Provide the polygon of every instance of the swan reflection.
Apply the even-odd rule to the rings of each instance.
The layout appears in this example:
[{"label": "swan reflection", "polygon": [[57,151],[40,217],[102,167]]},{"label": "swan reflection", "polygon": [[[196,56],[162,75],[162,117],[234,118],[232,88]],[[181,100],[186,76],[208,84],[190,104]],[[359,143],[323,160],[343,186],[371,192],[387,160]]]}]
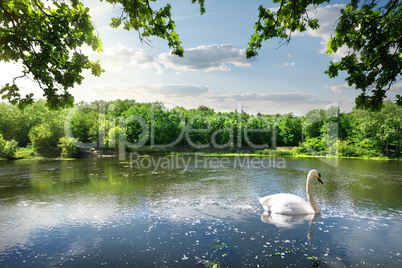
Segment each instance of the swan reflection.
[{"label": "swan reflection", "polygon": [[321,214],[307,214],[297,215],[291,214],[293,215],[288,215],[273,213],[267,211],[263,211],[265,213],[261,214],[261,220],[264,222],[273,224],[279,228],[292,228],[299,224],[301,224],[305,222],[305,221],[309,221],[310,226],[313,225],[313,224],[316,219]]}]

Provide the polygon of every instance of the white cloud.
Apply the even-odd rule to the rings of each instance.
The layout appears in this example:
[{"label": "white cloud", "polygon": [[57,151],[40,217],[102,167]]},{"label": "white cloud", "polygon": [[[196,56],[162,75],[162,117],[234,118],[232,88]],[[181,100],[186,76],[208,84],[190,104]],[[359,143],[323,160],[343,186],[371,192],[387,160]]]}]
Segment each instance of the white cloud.
[{"label": "white cloud", "polygon": [[[335,33],[335,29],[338,20],[341,14],[340,10],[346,7],[344,4],[337,4],[333,5],[329,5],[324,7],[320,7],[313,9],[309,12],[309,17],[316,19],[318,19],[320,27],[316,30],[312,30],[311,28],[308,28],[305,34],[309,36],[322,38],[321,39],[322,48],[319,53],[325,53],[327,49],[328,41]],[[347,47],[340,47],[337,52],[331,55],[335,61],[339,61],[341,57],[346,56],[349,50]]]},{"label": "white cloud", "polygon": [[346,82],[345,84],[339,85],[327,86],[329,85],[324,86],[325,88],[329,88],[331,91],[339,93],[343,93],[349,91],[354,91],[355,89],[355,87],[350,87]]},{"label": "white cloud", "polygon": [[125,96],[125,98],[134,98],[149,99],[155,101],[154,98],[160,98],[162,97],[166,99],[171,98],[197,97],[201,95],[207,94],[210,90],[209,86],[205,85],[197,85],[175,84],[164,84],[150,85],[116,84],[111,84],[92,88],[92,92],[96,94],[102,94],[113,92],[113,95],[118,97]]},{"label": "white cloud", "polygon": [[284,67],[295,66],[295,62],[286,62],[282,64],[276,64],[275,67]]},{"label": "white cloud", "polygon": [[[102,66],[106,67],[108,71],[112,68],[123,68],[129,66],[137,66],[142,69],[149,68],[155,68],[160,75],[165,69],[171,69],[181,71],[203,71],[207,72],[214,71],[230,71],[229,63],[235,66],[249,66],[258,59],[247,59],[245,53],[245,49],[239,49],[235,48],[231,45],[205,45],[194,48],[186,49],[184,57],[181,58],[168,52],[162,53],[155,57],[139,49],[130,48],[122,45],[118,45],[105,48],[103,53],[98,54],[88,50],[87,54],[93,59],[100,60]],[[287,63],[293,65],[295,63]]]},{"label": "white cloud", "polygon": [[329,5],[324,7],[319,7],[310,11],[309,13],[309,17],[320,20],[319,21],[320,26],[317,30],[313,30],[309,27],[306,32],[310,36],[319,37],[326,41],[329,39],[334,32],[337,21],[341,14],[340,10],[346,7],[344,4],[337,4],[333,5]]},{"label": "white cloud", "polygon": [[[339,93],[342,93],[350,91],[354,91],[357,89],[353,86],[349,86],[346,82],[345,84],[339,85],[332,85],[334,86],[325,85],[324,88],[329,88],[331,91]],[[402,93],[402,83],[395,83],[390,89],[389,93],[391,94],[393,93],[397,94],[398,93]]]},{"label": "white cloud", "polygon": [[232,100],[239,101],[259,101],[267,103],[273,103],[277,104],[290,103],[304,101],[310,101],[316,99],[315,95],[306,94],[297,92],[292,92],[288,93],[263,93],[259,94],[255,93],[239,94],[230,94],[220,96],[225,97]]},{"label": "white cloud", "polygon": [[102,66],[110,66],[116,68],[136,65],[142,68],[149,68],[154,67],[159,73],[163,70],[161,66],[153,56],[144,52],[143,50],[130,48],[122,45],[115,45],[117,46],[106,47],[104,52],[100,54],[96,54],[92,52],[90,58],[94,58],[100,61]]},{"label": "white cloud", "polygon": [[183,58],[167,53],[160,54],[158,58],[159,62],[164,65],[165,68],[186,71],[230,71],[228,64],[232,64],[236,66],[250,66],[253,61],[257,59],[247,59],[245,53],[245,49],[237,49],[230,45],[219,45],[215,44],[213,45],[205,45],[194,48],[186,49]]},{"label": "white cloud", "polygon": [[396,83],[391,87],[390,91],[394,93],[402,93],[402,82],[398,82],[400,83]]}]

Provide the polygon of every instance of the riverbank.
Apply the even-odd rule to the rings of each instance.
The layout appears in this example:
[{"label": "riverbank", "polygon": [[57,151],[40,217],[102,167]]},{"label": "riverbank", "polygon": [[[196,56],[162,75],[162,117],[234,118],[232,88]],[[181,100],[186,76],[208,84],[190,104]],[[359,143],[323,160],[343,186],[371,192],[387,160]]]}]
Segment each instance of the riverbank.
[{"label": "riverbank", "polygon": [[[353,159],[376,160],[402,160],[402,158],[381,156],[372,157],[370,156],[353,156],[331,155],[313,154],[299,153],[298,147],[278,147],[275,149],[253,150],[252,148],[228,148],[216,150],[209,148],[195,150],[194,148],[187,148],[183,147],[179,148],[152,148],[149,146],[145,146],[126,153],[128,155],[134,153],[143,156],[159,156],[176,155],[181,156],[188,155],[192,155],[224,157],[244,156],[267,157],[276,158],[280,157],[297,158],[321,158],[332,159],[336,158],[341,159]],[[38,156],[32,147],[26,148],[18,148],[15,159],[13,160],[30,160],[34,159],[38,160],[49,159],[68,160],[92,157],[114,157],[118,155],[119,152],[107,150],[101,150],[93,148],[87,150],[83,150],[76,158],[48,157]],[[1,160],[11,160],[9,159],[0,159]]]}]

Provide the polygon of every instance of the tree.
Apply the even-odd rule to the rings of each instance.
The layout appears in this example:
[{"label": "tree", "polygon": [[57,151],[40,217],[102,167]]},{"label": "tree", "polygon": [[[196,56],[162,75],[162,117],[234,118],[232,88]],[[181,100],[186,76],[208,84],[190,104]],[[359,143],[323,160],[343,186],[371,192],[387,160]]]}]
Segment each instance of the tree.
[{"label": "tree", "polygon": [[302,119],[298,117],[296,117],[291,113],[285,115],[281,118],[277,124],[278,126],[278,134],[279,138],[278,143],[279,146],[296,146],[301,142],[302,130]]},{"label": "tree", "polygon": [[65,136],[61,138],[60,137],[58,147],[61,148],[61,157],[64,158],[69,158],[76,157],[78,154],[78,148],[73,144],[76,144],[78,140],[71,137],[67,137]]},{"label": "tree", "polygon": [[41,0],[5,0],[0,2],[0,60],[7,62],[14,62],[21,61],[23,66],[22,75],[14,78],[12,84],[8,83],[1,89],[0,93],[12,103],[22,106],[33,102],[33,94],[28,94],[23,98],[15,81],[20,78],[32,78],[44,92],[48,105],[53,108],[73,106],[74,98],[67,90],[76,84],[80,84],[84,78],[81,73],[85,69],[90,69],[93,75],[99,76],[103,71],[100,66],[99,62],[93,62],[78,49],[85,44],[98,52],[102,51],[100,38],[95,34],[95,30],[88,13],[89,9],[77,0],[71,0],[69,5],[60,1],[53,1],[53,6],[46,7]]},{"label": "tree", "polygon": [[[382,103],[386,96],[386,92],[390,89],[395,82],[401,79],[402,69],[402,59],[401,55],[402,43],[402,1],[390,0],[380,7],[380,0],[368,0],[359,6],[360,0],[352,0],[341,12],[335,31],[335,35],[329,41],[326,52],[331,55],[344,45],[349,49],[349,53],[338,62],[331,62],[326,73],[332,78],[338,76],[340,71],[345,71],[349,74],[346,80],[349,86],[353,85],[362,92],[356,99],[356,107],[371,110],[378,110],[382,107]],[[293,32],[301,32],[306,31],[308,27],[314,30],[319,27],[319,21],[309,16],[309,10],[325,3],[329,4],[330,0],[291,0],[285,1],[273,0],[280,3],[279,9],[274,10],[260,6],[259,11],[259,19],[255,26],[255,32],[252,36],[246,53],[248,58],[258,55],[257,50],[261,48],[263,41],[274,38],[279,38],[283,44],[288,43]],[[401,96],[397,95],[397,104],[402,104]]]},{"label": "tree", "polygon": [[[93,75],[99,76],[103,71],[99,63],[92,61],[78,49],[86,44],[98,52],[102,52],[102,45],[88,14],[88,9],[78,0],[52,0],[53,5],[46,8],[42,0],[3,0],[0,4],[0,60],[7,62],[12,61],[21,61],[24,68],[22,75],[13,79],[11,84],[7,83],[0,91],[3,97],[22,106],[33,101],[33,95],[29,94],[24,97],[20,95],[16,80],[23,77],[30,77],[42,88],[49,106],[53,108],[72,106],[74,99],[68,90],[83,80],[82,71],[89,68]],[[326,73],[332,78],[338,76],[340,71],[348,72],[347,83],[363,93],[355,100],[358,107],[376,111],[380,108],[388,90],[401,78],[402,62],[401,52],[402,42],[402,31],[400,26],[402,19],[402,2],[397,0],[382,1],[378,0],[367,0],[362,3],[358,0],[352,0],[342,11],[335,29],[335,34],[328,42],[327,53],[331,54],[337,52],[339,48],[345,46],[349,48],[349,53],[338,62],[331,62]],[[248,58],[256,56],[264,41],[278,37],[284,44],[289,43],[293,32],[305,32],[309,27],[314,30],[319,28],[319,20],[310,17],[309,10],[331,2],[330,0],[272,0],[280,5],[275,9],[260,6],[258,20],[255,24],[255,32],[251,37],[246,54]],[[105,0],[121,11],[109,24],[114,28],[122,26],[126,30],[138,30],[140,40],[148,44],[152,35],[166,40],[174,55],[183,56],[184,52],[172,18],[171,5],[167,4],[157,9],[151,7],[151,3],[157,0],[140,0],[130,1],[122,0]],[[205,14],[204,0],[190,0],[200,5],[200,13]],[[397,95],[397,103],[402,104],[401,96]]]},{"label": "tree", "polygon": [[0,134],[0,158],[15,159],[15,155],[18,144],[15,140],[8,141],[2,138],[4,137]]},{"label": "tree", "polygon": [[87,108],[85,103],[82,103],[77,106],[80,109],[76,112],[75,112],[71,120],[71,128],[73,136],[80,141],[85,143],[94,142],[98,143],[99,139],[99,112],[91,108]]},{"label": "tree", "polygon": [[[90,69],[93,75],[98,76],[104,71],[101,67],[99,62],[92,61],[78,49],[85,44],[99,53],[103,50],[101,41],[95,31],[95,27],[88,14],[89,10],[78,0],[71,0],[67,1],[53,0],[51,6],[46,7],[43,0],[3,0],[0,4],[0,61],[11,62],[22,62],[23,68],[22,75],[12,79],[12,84],[8,83],[0,89],[3,99],[7,99],[14,104],[18,103],[22,107],[33,102],[33,93],[21,96],[16,80],[20,78],[32,78],[44,92],[50,108],[71,107],[74,103],[74,97],[67,91],[76,84],[80,84],[84,78],[82,74],[84,69]],[[147,42],[149,37],[156,36],[167,40],[175,55],[183,56],[183,51],[178,35],[175,31],[175,25],[171,18],[171,8],[170,3],[156,11],[151,8],[149,0],[128,1],[124,0],[105,0],[114,6],[122,5],[121,14],[112,19],[110,26],[116,28],[123,24],[125,30],[138,30],[140,40]],[[200,12],[205,13],[204,0],[191,0],[200,4]]]},{"label": "tree", "polygon": [[46,156],[55,156],[60,153],[58,147],[59,142],[60,138],[64,136],[64,130],[65,110],[61,111],[53,111],[45,115],[43,122],[33,127],[29,131],[29,137],[31,141],[33,147],[39,155]]}]

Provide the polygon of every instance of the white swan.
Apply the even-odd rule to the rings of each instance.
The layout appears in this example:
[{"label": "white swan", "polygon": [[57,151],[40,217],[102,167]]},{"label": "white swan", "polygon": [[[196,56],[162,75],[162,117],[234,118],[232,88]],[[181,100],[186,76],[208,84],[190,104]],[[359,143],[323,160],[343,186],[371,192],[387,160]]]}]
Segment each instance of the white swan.
[{"label": "white swan", "polygon": [[312,190],[312,186],[311,184],[313,179],[316,179],[323,184],[320,173],[316,170],[311,170],[307,176],[306,189],[307,194],[308,202],[307,202],[298,196],[291,194],[286,194],[284,193],[271,195],[260,198],[259,201],[265,210],[271,213],[284,214],[286,215],[317,214],[321,213],[320,209],[317,206],[313,198]]}]

